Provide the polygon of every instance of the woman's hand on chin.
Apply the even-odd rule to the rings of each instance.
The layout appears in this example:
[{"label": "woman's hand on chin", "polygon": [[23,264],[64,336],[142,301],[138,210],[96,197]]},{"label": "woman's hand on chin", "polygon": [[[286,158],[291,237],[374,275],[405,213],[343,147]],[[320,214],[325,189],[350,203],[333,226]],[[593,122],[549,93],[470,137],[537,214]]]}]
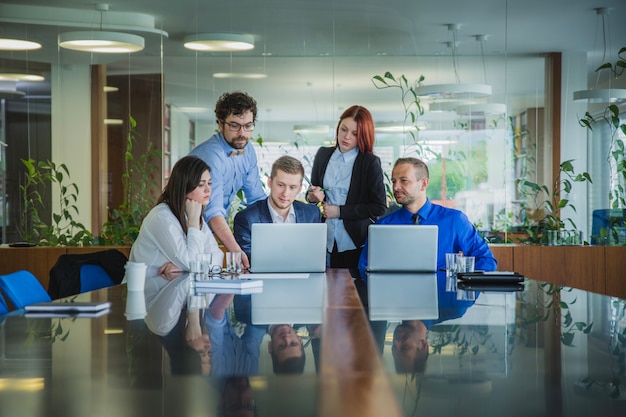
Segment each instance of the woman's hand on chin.
[{"label": "woman's hand on chin", "polygon": [[167,262],[159,268],[158,272],[160,276],[169,281],[173,280],[177,277],[183,272],[180,267],[171,262]]},{"label": "woman's hand on chin", "polygon": [[202,208],[203,208],[202,204],[190,199],[185,199],[185,211],[187,215],[188,222],[188,226],[191,227],[200,228],[200,217],[202,213]]}]

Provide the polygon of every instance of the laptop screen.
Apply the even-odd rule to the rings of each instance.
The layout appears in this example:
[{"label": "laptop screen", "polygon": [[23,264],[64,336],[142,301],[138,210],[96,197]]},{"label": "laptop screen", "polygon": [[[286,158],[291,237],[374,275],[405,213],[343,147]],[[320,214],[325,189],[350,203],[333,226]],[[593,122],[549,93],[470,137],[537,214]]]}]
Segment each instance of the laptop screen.
[{"label": "laptop screen", "polygon": [[438,236],[438,226],[430,225],[379,225],[375,224],[368,227],[368,271],[373,272],[436,272],[437,268]]},{"label": "laptop screen", "polygon": [[326,247],[327,225],[323,223],[254,223],[251,229],[251,272],[258,273],[305,272],[324,272],[326,267]]}]

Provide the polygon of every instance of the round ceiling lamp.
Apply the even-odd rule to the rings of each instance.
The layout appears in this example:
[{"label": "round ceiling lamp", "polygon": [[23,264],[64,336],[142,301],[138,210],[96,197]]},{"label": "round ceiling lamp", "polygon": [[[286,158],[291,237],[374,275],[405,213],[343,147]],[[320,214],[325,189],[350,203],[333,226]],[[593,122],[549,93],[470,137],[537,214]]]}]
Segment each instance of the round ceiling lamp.
[{"label": "round ceiling lamp", "polygon": [[[626,89],[615,88],[601,89],[597,89],[591,88],[591,89],[576,91],[572,94],[575,101],[582,100],[586,100],[590,103],[608,103],[626,100]],[[607,20],[610,8],[601,7],[595,9],[597,15],[601,16],[603,37],[603,52],[602,63],[604,63],[606,58],[607,44],[607,38],[610,33]]]},{"label": "round ceiling lamp", "polygon": [[0,81],[0,99],[9,99],[18,98],[24,96],[25,94],[24,92],[17,90],[17,81]]},{"label": "round ceiling lamp", "polygon": [[103,53],[131,53],[143,50],[145,43],[144,38],[139,36],[120,32],[94,31],[77,31],[59,34],[58,43],[60,47],[67,49],[84,52]]},{"label": "round ceiling lamp", "polygon": [[583,90],[574,92],[574,100],[587,100],[591,103],[608,103],[626,100],[626,89],[590,89],[588,90]]},{"label": "round ceiling lamp", "polygon": [[455,107],[457,114],[467,116],[481,116],[496,115],[505,114],[507,111],[507,106],[502,103],[480,103],[476,104],[467,104],[459,105]]},{"label": "round ceiling lamp", "polygon": [[308,134],[315,133],[328,133],[330,129],[328,125],[322,124],[300,124],[293,126],[293,132],[296,133],[303,134],[310,133]]},{"label": "round ceiling lamp", "polygon": [[0,38],[0,50],[5,51],[21,51],[36,50],[41,48],[41,44],[31,41],[16,39],[4,38]]},{"label": "round ceiling lamp", "polygon": [[184,44],[185,48],[201,52],[229,52],[250,50],[254,48],[254,39],[252,35],[225,33],[201,33],[199,34],[189,35],[184,38]]},{"label": "round ceiling lamp", "polygon": [[429,98],[435,100],[465,100],[483,98],[490,96],[492,93],[492,88],[490,85],[469,83],[452,83],[448,84],[437,84],[420,86],[415,88],[415,91],[418,96],[424,98]]},{"label": "round ceiling lamp", "polygon": [[18,73],[0,73],[0,81],[16,81],[37,82],[41,82],[45,80],[43,76],[38,74]]}]

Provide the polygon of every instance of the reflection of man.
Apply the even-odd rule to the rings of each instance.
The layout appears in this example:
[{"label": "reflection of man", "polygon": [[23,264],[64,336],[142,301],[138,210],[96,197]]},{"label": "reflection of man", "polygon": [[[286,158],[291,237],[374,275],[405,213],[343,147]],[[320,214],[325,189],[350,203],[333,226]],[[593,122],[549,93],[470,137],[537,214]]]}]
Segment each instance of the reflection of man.
[{"label": "reflection of man", "polygon": [[401,323],[395,328],[393,336],[392,353],[397,373],[423,373],[425,369],[427,360],[429,353],[429,346],[426,338],[427,332],[426,324],[419,320],[408,320]]},{"label": "reflection of man", "polygon": [[[496,269],[497,263],[485,240],[479,234],[473,225],[461,211],[434,204],[427,198],[426,191],[429,181],[429,173],[427,165],[417,158],[399,158],[395,163],[392,172],[392,181],[394,197],[402,207],[378,220],[376,224],[408,224],[437,225],[439,229],[438,238],[438,254],[437,265],[438,269],[445,269],[445,254],[461,252],[467,256],[475,256],[475,268],[479,270],[492,271]],[[367,270],[367,241],[359,259],[359,270],[361,277],[365,278]]]},{"label": "reflection of man", "polygon": [[252,417],[257,415],[256,407],[252,389],[248,378],[242,376],[228,377],[224,383],[218,405],[218,411],[217,415],[220,417],[228,417],[232,416],[243,417]]},{"label": "reflection of man", "polygon": [[305,359],[304,348],[302,339],[298,336],[292,326],[287,324],[272,325],[269,330],[270,338],[270,342],[268,342],[268,351],[272,359],[273,367],[274,374],[300,374],[304,371]]},{"label": "reflection of man", "polygon": [[234,375],[257,375],[261,341],[265,333],[265,328],[246,324],[242,335],[238,336],[235,330],[229,321],[226,311],[233,298],[233,294],[217,294],[205,312],[205,319],[211,343],[211,375],[220,377]]},{"label": "reflection of man", "polygon": [[[255,100],[247,94],[240,92],[224,93],[217,101],[215,111],[219,132],[192,150],[191,154],[198,156],[204,160],[211,168],[212,183],[212,193],[210,201],[205,210],[204,216],[211,229],[228,251],[241,251],[226,220],[230,204],[241,189],[244,193],[248,204],[266,197],[259,177],[256,153],[253,146],[249,141],[254,128],[257,111],[257,105]],[[242,257],[243,268],[249,268],[249,262],[246,255]]]},{"label": "reflection of man", "polygon": [[438,318],[434,320],[404,320],[395,328],[393,336],[392,355],[397,373],[424,373],[429,355],[429,346],[427,340],[428,330],[434,325],[461,317],[466,313],[467,309],[474,305],[474,300],[457,300],[456,292],[445,291],[445,272],[437,272],[438,301]]},{"label": "reflection of man", "polygon": [[301,190],[304,173],[304,169],[300,161],[290,156],[285,155],[280,157],[273,163],[270,175],[267,182],[270,194],[266,199],[257,201],[238,213],[234,220],[234,235],[237,242],[250,259],[251,248],[251,224],[256,223],[316,223],[321,222],[321,213],[315,205],[311,205],[295,200]]}]

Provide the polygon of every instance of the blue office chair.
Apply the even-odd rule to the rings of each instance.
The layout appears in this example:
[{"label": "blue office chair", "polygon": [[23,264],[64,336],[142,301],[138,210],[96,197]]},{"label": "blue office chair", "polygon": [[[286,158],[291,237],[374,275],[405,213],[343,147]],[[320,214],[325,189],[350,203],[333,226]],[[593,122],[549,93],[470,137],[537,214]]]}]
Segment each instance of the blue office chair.
[{"label": "blue office chair", "polygon": [[115,283],[103,267],[99,265],[91,264],[83,264],[80,269],[80,291],[81,293],[108,287],[115,285]]},{"label": "blue office chair", "polygon": [[625,225],[626,213],[626,209],[598,209],[593,211],[592,222],[591,245],[622,245],[626,244],[626,229]]},{"label": "blue office chair", "polygon": [[9,310],[5,300],[4,299],[4,298],[1,294],[0,297],[0,316],[1,316],[9,312]]},{"label": "blue office chair", "polygon": [[50,297],[42,285],[33,274],[28,271],[22,270],[0,276],[0,288],[14,308],[21,310],[24,306],[40,302],[51,301]]}]

